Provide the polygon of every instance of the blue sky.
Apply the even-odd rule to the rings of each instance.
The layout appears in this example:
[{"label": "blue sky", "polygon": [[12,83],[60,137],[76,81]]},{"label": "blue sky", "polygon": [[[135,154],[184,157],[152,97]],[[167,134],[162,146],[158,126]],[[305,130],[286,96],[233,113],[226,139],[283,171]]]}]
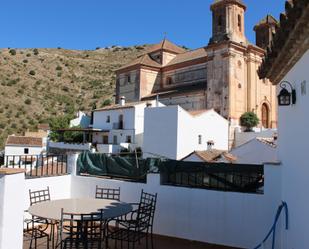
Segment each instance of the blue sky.
[{"label": "blue sky", "polygon": [[[184,45],[190,48],[197,48],[207,44],[211,35],[211,13],[209,7],[213,0],[134,0],[3,0],[1,4],[0,19],[0,48],[45,48],[58,47],[74,49],[93,49],[100,47],[115,45],[127,46],[131,45],[155,43],[160,41],[166,32],[168,39],[180,45]],[[269,12],[277,18],[284,9],[284,0],[244,0],[248,8],[246,14],[246,33],[251,43],[255,41],[253,26]]]}]

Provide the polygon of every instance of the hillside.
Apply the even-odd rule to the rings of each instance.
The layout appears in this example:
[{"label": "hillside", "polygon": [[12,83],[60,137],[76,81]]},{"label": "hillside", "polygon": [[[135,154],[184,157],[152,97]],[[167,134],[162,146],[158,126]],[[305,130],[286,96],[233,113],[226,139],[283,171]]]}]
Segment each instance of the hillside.
[{"label": "hillside", "polygon": [[146,46],[137,46],[133,47],[117,47],[85,51],[58,49],[0,49],[0,81],[1,85],[0,92],[0,146],[1,148],[8,134],[21,134],[28,129],[34,130],[38,123],[45,122],[48,118],[64,114],[73,113],[78,110],[90,111],[95,103],[97,107],[101,107],[105,101],[111,99],[114,93],[115,81],[114,70],[125,64],[135,58],[145,50]]}]

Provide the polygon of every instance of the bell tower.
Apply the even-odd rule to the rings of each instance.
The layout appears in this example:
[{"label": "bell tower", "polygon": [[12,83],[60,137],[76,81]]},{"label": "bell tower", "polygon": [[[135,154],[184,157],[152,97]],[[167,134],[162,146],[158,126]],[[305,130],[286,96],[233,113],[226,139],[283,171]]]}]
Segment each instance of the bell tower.
[{"label": "bell tower", "polygon": [[209,42],[210,44],[219,43],[223,41],[231,41],[246,44],[247,40],[245,34],[245,27],[244,22],[245,20],[244,15],[245,17],[246,6],[242,0],[215,0],[211,6],[211,10],[213,14],[212,23],[212,37]]}]

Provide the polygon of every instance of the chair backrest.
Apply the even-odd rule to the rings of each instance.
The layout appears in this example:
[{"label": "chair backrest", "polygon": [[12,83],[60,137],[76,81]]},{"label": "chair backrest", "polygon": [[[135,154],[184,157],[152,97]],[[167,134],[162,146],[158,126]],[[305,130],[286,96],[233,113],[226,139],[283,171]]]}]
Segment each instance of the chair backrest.
[{"label": "chair backrest", "polygon": [[148,232],[149,227],[153,226],[152,225],[153,219],[152,215],[153,211],[153,200],[149,200],[151,201],[148,203],[144,203],[143,205],[139,205],[138,211],[137,213],[135,225],[135,230],[139,232]]},{"label": "chair backrest", "polygon": [[61,219],[59,225],[58,241],[59,241],[61,249],[63,248],[90,249],[97,249],[103,247],[103,233],[104,229],[103,210],[88,214],[80,214],[66,213],[62,208],[61,213]]},{"label": "chair backrest", "polygon": [[51,200],[50,195],[49,187],[47,187],[47,189],[40,190],[34,191],[29,190],[30,204],[30,206],[34,204],[42,202],[49,201]]},{"label": "chair backrest", "polygon": [[148,193],[143,190],[142,190],[140,199],[139,208],[148,207],[146,206],[151,205],[151,211],[150,216],[151,214],[150,220],[151,218],[149,226],[152,227],[153,225],[154,218],[156,206],[157,200],[157,193],[155,194]]},{"label": "chair backrest", "polygon": [[100,199],[104,199],[115,200],[120,201],[120,187],[115,189],[111,188],[102,188],[98,186],[96,186],[96,191],[95,198]]}]

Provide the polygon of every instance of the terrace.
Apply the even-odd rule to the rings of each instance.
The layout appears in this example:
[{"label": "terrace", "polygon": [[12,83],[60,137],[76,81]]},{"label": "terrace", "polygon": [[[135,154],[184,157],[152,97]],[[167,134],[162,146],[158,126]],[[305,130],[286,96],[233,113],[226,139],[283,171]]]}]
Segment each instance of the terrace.
[{"label": "terrace", "polygon": [[[121,188],[121,200],[125,202],[137,202],[142,189],[151,193],[158,193],[158,199],[154,223],[155,243],[155,249],[174,248],[196,249],[201,248],[252,248],[260,243],[272,224],[275,212],[281,201],[280,196],[280,167],[275,165],[253,166],[253,170],[244,165],[245,171],[237,165],[211,165],[205,172],[198,164],[194,172],[185,171],[180,165],[180,171],[174,172],[149,173],[142,179],[132,179],[113,178],[109,175],[99,177],[88,174],[79,174],[81,169],[77,170],[77,154],[68,155],[66,162],[63,158],[58,162],[52,161],[53,163],[37,167],[24,173],[17,163],[17,169],[11,169],[13,165],[1,169],[0,176],[0,197],[1,201],[0,208],[0,249],[16,249],[27,248],[28,243],[23,243],[22,230],[23,232],[22,220],[24,216],[24,212],[29,206],[29,189],[34,190],[45,189],[49,186],[52,199],[85,198],[94,198],[95,190],[97,185],[109,188]],[[265,181],[259,181],[259,187],[253,191],[252,184],[241,185],[245,177],[247,183],[257,183],[252,172],[257,172]],[[224,174],[217,174],[216,167],[225,169]],[[141,244],[138,248],[145,248],[145,244]],[[39,248],[46,248],[43,243]],[[226,180],[230,184],[224,184]],[[265,246],[267,249],[268,241]]]}]

